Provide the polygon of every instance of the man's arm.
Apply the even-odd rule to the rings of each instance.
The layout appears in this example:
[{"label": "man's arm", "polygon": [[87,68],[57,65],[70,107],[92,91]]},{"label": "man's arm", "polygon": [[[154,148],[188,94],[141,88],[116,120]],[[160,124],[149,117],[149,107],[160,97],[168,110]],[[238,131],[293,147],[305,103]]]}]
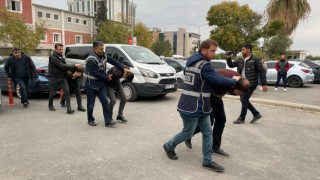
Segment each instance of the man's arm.
[{"label": "man's arm", "polygon": [[124,68],[123,64],[118,61],[110,56],[106,55],[107,61],[109,63],[122,70],[124,69]]},{"label": "man's arm", "polygon": [[60,61],[57,57],[53,56],[52,55],[49,59],[50,62],[55,65],[62,69],[66,70],[67,71],[74,71],[76,70],[76,66],[71,64],[65,64]]},{"label": "man's arm", "polygon": [[263,85],[267,85],[266,72],[260,60],[258,59],[254,59],[254,62],[255,60],[257,70],[260,75],[261,84]]},{"label": "man's arm", "polygon": [[278,61],[275,65],[276,72],[277,71],[279,71],[279,65]]},{"label": "man's arm", "polygon": [[225,77],[219,74],[212,69],[210,63],[205,63],[203,66],[201,71],[201,75],[203,79],[208,81],[212,84],[214,85],[223,86],[236,87],[237,81],[234,79]]},{"label": "man's arm", "polygon": [[103,81],[107,80],[107,75],[100,72],[99,73],[99,68],[97,64],[92,60],[91,60],[87,62],[86,67],[86,68],[89,73],[89,75],[99,79]]},{"label": "man's arm", "polygon": [[289,62],[287,62],[286,67],[286,72],[290,69],[290,65]]},{"label": "man's arm", "polygon": [[230,68],[237,67],[238,63],[238,60],[232,61],[231,57],[229,57],[225,60],[227,60],[227,63]]},{"label": "man's arm", "polygon": [[6,62],[4,67],[5,71],[6,75],[7,73],[8,78],[12,78],[12,75],[10,71],[11,61],[13,59],[9,58],[8,58]]}]

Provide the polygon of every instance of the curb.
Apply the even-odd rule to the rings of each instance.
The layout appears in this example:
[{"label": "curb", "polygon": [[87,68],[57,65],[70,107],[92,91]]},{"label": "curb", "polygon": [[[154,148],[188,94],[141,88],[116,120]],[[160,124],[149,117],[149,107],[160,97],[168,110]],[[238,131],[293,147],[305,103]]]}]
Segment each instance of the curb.
[{"label": "curb", "polygon": [[[306,112],[308,112],[320,114],[320,106],[316,106],[312,105],[295,103],[281,101],[271,100],[256,98],[250,98],[250,102],[257,104],[274,107],[287,109],[300,110]],[[225,100],[236,102],[240,102],[240,96],[226,95],[222,98]],[[182,89],[177,89],[177,92],[182,92]]]},{"label": "curb", "polygon": [[[295,103],[281,101],[271,100],[256,98],[250,98],[250,102],[257,104],[269,106],[280,108],[290,109],[297,110],[301,110],[305,112],[309,112],[316,113],[320,114],[320,106],[316,106],[312,105]],[[240,97],[239,96],[225,95],[223,98],[223,99],[231,101],[240,101]]]}]

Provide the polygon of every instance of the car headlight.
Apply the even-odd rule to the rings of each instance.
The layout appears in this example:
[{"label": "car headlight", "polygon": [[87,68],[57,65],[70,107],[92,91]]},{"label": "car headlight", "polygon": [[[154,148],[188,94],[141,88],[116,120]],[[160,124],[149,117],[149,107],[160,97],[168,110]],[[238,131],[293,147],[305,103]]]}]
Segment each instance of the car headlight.
[{"label": "car headlight", "polygon": [[153,71],[141,68],[138,68],[142,75],[142,76],[152,78],[158,78],[158,75],[154,72]]}]

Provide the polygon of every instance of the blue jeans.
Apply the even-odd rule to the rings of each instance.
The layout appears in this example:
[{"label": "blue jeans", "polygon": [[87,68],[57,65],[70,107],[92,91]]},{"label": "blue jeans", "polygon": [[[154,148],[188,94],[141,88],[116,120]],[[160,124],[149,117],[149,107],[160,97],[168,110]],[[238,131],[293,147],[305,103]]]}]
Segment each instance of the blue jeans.
[{"label": "blue jeans", "polygon": [[174,150],[177,145],[192,137],[197,126],[197,124],[200,128],[203,135],[202,136],[202,145],[203,163],[211,163],[212,161],[212,130],[210,122],[210,117],[209,115],[205,116],[189,116],[181,114],[180,115],[183,121],[183,130],[166,143],[167,148],[172,151]]},{"label": "blue jeans", "polygon": [[247,112],[248,108],[250,110],[254,117],[255,116],[260,114],[251,103],[249,100],[251,96],[256,88],[256,86],[253,87],[252,87],[246,92],[248,93],[245,93],[241,95],[240,94],[240,98],[242,105],[242,107],[240,117],[244,119],[245,119]]},{"label": "blue jeans", "polygon": [[93,116],[93,111],[95,103],[95,99],[97,95],[101,103],[103,110],[104,119],[105,123],[108,123],[112,121],[112,117],[110,115],[110,110],[109,103],[107,97],[106,87],[104,85],[102,88],[98,89],[93,89],[89,86],[91,85],[86,84],[87,105],[87,114],[88,122],[94,121],[95,119]]},{"label": "blue jeans", "polygon": [[275,88],[277,88],[282,77],[283,83],[284,88],[286,88],[287,80],[287,73],[282,74],[278,72],[277,75],[277,79],[276,83]]},{"label": "blue jeans", "polygon": [[28,78],[20,79],[21,78],[16,78],[15,80],[16,84],[20,86],[21,102],[21,103],[28,102],[28,93],[27,89],[29,80]]}]

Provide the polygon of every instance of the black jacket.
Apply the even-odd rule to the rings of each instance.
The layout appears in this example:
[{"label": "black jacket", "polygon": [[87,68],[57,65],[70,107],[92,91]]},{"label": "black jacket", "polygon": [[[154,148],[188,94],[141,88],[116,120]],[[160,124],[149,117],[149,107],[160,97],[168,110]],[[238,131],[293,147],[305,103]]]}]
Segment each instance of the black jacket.
[{"label": "black jacket", "polygon": [[49,68],[48,72],[48,76],[49,78],[62,79],[63,77],[67,77],[67,71],[76,71],[76,67],[74,65],[66,64],[66,62],[64,58],[56,53],[57,52],[53,52],[51,56],[49,57],[49,61],[48,68]]},{"label": "black jacket", "polygon": [[[253,87],[257,86],[258,82],[258,74],[260,74],[261,83],[262,85],[266,85],[267,83],[266,77],[266,73],[261,62],[259,58],[253,55],[251,55],[251,57],[246,61],[245,68],[245,75],[248,80],[249,80],[251,87]],[[244,64],[244,59],[240,57],[236,60],[234,61],[233,62],[231,58],[227,58],[227,63],[229,67],[234,68],[232,67],[237,67],[237,71],[240,75],[241,74]]]},{"label": "black jacket", "polygon": [[[20,57],[26,61],[26,71],[31,82],[35,82],[33,81],[38,78],[38,75],[36,71],[36,68],[33,62],[30,57],[22,53],[21,56],[23,57]],[[15,79],[16,69],[16,62],[15,56],[11,55],[7,60],[4,67],[6,73],[9,78],[12,78],[13,81]]]}]

